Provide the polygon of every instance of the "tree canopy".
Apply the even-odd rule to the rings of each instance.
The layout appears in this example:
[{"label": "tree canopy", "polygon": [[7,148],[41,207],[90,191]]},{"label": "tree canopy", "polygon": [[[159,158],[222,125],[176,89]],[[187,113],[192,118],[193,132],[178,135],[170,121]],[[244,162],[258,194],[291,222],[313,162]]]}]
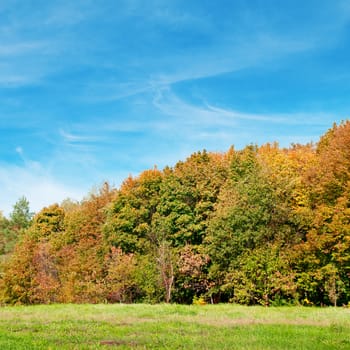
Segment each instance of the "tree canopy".
[{"label": "tree canopy", "polygon": [[[230,149],[222,153],[199,151],[170,168],[146,170],[136,177],[128,177],[118,190],[104,184],[98,193],[92,194],[79,203],[67,201],[44,208],[32,218],[27,200],[23,197],[15,205],[9,219],[0,216],[0,253],[8,256],[1,269],[0,286],[0,302],[11,304],[26,303],[77,302],[170,302],[191,303],[199,298],[207,302],[233,302],[245,304],[278,305],[286,304],[341,305],[350,303],[350,122],[346,121],[329,129],[316,144],[292,145],[288,148],[281,148],[275,143],[260,146],[249,145],[241,150]],[[15,247],[9,245],[9,236],[16,243]]]}]

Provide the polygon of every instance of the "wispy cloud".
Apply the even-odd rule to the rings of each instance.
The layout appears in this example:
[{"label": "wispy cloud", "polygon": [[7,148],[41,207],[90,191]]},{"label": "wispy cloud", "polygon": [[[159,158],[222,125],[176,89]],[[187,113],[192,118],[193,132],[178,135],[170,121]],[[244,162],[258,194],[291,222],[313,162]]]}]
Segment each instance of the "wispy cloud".
[{"label": "wispy cloud", "polygon": [[[74,49],[79,50],[80,41],[72,31],[69,36],[67,33],[93,13],[93,7],[87,2],[63,2],[51,1],[47,3],[26,9],[26,6],[16,8],[12,6],[5,6],[3,11],[0,15],[0,20],[3,20],[3,25],[0,31],[0,56],[1,60],[0,73],[0,87],[15,87],[30,86],[45,83],[51,75],[64,72],[71,67],[70,55],[74,55]],[[80,56],[75,55],[76,59],[84,60],[84,55]]]},{"label": "wispy cloud", "polygon": [[83,91],[83,100],[91,102],[99,102],[114,101],[142,94],[154,93],[161,89],[180,83],[210,78],[225,74],[237,72],[251,68],[266,67],[278,65],[284,58],[317,49],[322,45],[317,35],[308,37],[287,37],[277,33],[258,32],[243,34],[241,38],[227,36],[221,37],[213,44],[193,50],[189,49],[181,53],[173,52],[161,55],[143,58],[141,72],[146,70],[147,74],[140,74],[140,69],[136,69],[127,62],[123,62],[123,67],[130,72],[127,78],[118,77],[118,81],[112,82],[104,77],[100,80],[90,80]]},{"label": "wispy cloud", "polygon": [[0,69],[0,85],[3,87],[17,87],[36,84],[42,80],[52,69],[50,66],[50,60],[48,60],[46,55],[49,54],[51,44],[45,40],[39,41],[41,40],[32,41],[20,40],[14,44],[10,43],[0,45],[0,56],[1,60]]},{"label": "wispy cloud", "polygon": [[134,96],[140,94],[146,93],[153,90],[152,88],[152,84],[145,80],[121,82],[96,81],[88,83],[83,89],[82,93],[82,97],[79,97],[79,100],[85,103],[100,103],[119,100]]},{"label": "wispy cloud", "polygon": [[43,41],[24,41],[18,43],[12,44],[14,43],[2,44],[0,46],[0,56],[13,56],[26,55],[32,52],[37,52],[40,50],[44,49],[47,45],[47,43]]},{"label": "wispy cloud", "polygon": [[[328,121],[331,116],[327,113],[320,112],[316,113],[299,112],[291,113],[248,113],[227,108],[217,107],[205,102],[201,104],[195,104],[184,100],[175,95],[169,88],[159,91],[153,101],[154,107],[158,109],[163,115],[167,115],[171,118],[153,125],[159,132],[172,134],[176,130],[176,137],[180,137],[185,143],[192,144],[194,148],[196,144],[200,145],[205,144],[216,148],[215,150],[227,148],[230,144],[235,144],[240,147],[252,142],[263,143],[271,141],[280,141],[284,146],[288,146],[288,142],[293,142],[292,138],[285,135],[295,128],[299,129],[303,128],[309,135],[300,135],[294,138],[294,142],[311,141],[315,141],[315,135],[319,135],[329,127]],[[333,114],[333,120],[337,120],[337,116]],[[264,130],[263,134],[260,130]]]},{"label": "wispy cloud", "polygon": [[98,136],[94,135],[87,135],[75,133],[68,132],[63,129],[59,129],[59,133],[64,143],[74,144],[75,143],[86,143],[86,144],[90,143],[94,143],[100,141],[102,141],[102,138]]},{"label": "wispy cloud", "polygon": [[158,91],[153,100],[153,105],[163,113],[167,115],[175,117],[174,123],[182,121],[188,125],[196,125],[200,127],[210,126],[223,127],[234,127],[241,121],[246,121],[265,122],[277,124],[293,125],[298,124],[313,124],[317,121],[322,122],[324,116],[329,114],[317,113],[298,113],[288,114],[274,113],[268,114],[248,113],[237,111],[227,108],[223,108],[214,106],[205,102],[201,105],[197,105],[185,101],[177,96],[168,88]]}]

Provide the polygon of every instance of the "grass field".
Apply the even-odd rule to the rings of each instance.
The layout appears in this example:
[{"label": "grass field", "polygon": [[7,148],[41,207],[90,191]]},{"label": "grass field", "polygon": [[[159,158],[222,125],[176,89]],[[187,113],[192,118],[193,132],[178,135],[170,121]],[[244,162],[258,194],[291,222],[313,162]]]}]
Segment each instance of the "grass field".
[{"label": "grass field", "polygon": [[350,309],[338,308],[305,308],[299,307],[269,308],[228,305],[187,306],[181,305],[50,305],[19,307],[0,307],[0,349],[99,349],[103,348],[132,349],[258,349],[350,349]]}]

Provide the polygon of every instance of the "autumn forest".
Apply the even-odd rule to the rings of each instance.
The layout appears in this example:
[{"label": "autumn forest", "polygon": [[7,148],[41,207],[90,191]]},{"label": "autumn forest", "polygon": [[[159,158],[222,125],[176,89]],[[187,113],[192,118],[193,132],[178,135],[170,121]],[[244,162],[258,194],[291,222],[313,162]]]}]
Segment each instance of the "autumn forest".
[{"label": "autumn forest", "polygon": [[135,177],[128,177],[117,190],[106,183],[79,203],[69,200],[44,208],[35,215],[30,214],[28,201],[23,197],[15,204],[9,218],[0,215],[0,304],[97,303],[148,303],[171,302],[190,304],[195,302],[206,303],[230,302],[248,305],[348,305],[350,301],[350,120],[330,128],[315,144],[295,144],[283,149],[276,142],[260,146],[248,145],[239,151],[232,147],[225,153],[200,151],[171,167],[147,170]]}]

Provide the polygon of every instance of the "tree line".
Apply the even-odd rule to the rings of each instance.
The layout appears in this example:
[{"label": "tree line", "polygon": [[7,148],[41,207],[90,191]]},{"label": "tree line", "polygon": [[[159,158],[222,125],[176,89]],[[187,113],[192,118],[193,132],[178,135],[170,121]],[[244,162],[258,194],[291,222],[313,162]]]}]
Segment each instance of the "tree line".
[{"label": "tree line", "polygon": [[350,303],[350,120],[330,128],[316,144],[295,144],[283,149],[276,143],[259,146],[249,145],[240,150],[230,149],[225,153],[197,152],[172,167],[148,169],[136,177],[128,177],[118,189],[110,187],[107,183],[80,202],[67,201],[44,208],[32,218],[25,197],[17,203],[9,219],[0,216],[0,253],[2,257],[0,281],[0,300],[2,304],[134,302],[168,302],[189,303],[200,300],[207,303],[232,302],[249,305],[259,304],[264,305],[302,304],[311,305],[342,305]]}]

